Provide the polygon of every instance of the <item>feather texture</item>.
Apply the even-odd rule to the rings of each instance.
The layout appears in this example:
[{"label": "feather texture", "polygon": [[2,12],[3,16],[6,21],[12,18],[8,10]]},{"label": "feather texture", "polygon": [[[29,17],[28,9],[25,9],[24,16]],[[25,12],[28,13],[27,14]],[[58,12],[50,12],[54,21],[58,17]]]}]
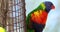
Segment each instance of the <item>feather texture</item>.
[{"label": "feather texture", "polygon": [[31,14],[31,20],[36,23],[41,24],[45,24],[46,23],[47,15],[48,13],[44,11],[40,10],[39,11],[35,11],[35,12]]}]

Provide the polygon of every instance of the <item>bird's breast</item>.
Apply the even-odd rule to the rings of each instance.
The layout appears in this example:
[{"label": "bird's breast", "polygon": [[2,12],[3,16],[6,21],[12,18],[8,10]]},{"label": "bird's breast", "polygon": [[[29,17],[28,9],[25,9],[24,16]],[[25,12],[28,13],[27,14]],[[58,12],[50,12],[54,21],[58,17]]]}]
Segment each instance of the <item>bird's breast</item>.
[{"label": "bird's breast", "polygon": [[32,21],[39,24],[45,24],[46,22],[47,16],[47,12],[43,11],[39,10],[41,11],[35,11],[35,12],[31,14],[31,21]]}]

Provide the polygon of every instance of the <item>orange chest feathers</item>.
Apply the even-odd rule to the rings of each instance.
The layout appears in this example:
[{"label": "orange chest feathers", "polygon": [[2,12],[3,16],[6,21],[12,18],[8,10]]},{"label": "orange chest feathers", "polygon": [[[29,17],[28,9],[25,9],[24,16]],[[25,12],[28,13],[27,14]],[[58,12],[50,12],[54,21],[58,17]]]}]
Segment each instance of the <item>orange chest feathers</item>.
[{"label": "orange chest feathers", "polygon": [[39,10],[41,11],[37,11],[31,14],[31,21],[32,21],[39,24],[45,24],[47,19],[47,12],[43,11]]}]

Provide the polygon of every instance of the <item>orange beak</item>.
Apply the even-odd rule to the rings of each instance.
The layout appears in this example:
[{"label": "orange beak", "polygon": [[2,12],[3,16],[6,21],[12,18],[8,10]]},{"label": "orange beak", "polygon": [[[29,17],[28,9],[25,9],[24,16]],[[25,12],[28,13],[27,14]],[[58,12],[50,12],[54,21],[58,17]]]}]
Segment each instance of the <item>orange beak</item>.
[{"label": "orange beak", "polygon": [[55,6],[53,5],[50,7],[53,9],[55,9]]}]

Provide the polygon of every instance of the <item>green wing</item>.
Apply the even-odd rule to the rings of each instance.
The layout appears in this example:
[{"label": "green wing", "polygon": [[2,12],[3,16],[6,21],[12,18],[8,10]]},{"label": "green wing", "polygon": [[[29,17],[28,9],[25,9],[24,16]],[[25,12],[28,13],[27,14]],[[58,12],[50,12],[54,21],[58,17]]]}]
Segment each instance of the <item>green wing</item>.
[{"label": "green wing", "polygon": [[26,22],[27,28],[27,32],[33,32],[34,30],[29,28],[29,26],[28,28],[31,16],[31,14],[30,12],[26,18]]},{"label": "green wing", "polygon": [[30,20],[30,16],[31,17],[29,13],[28,16],[26,18],[26,24],[28,25]]}]

